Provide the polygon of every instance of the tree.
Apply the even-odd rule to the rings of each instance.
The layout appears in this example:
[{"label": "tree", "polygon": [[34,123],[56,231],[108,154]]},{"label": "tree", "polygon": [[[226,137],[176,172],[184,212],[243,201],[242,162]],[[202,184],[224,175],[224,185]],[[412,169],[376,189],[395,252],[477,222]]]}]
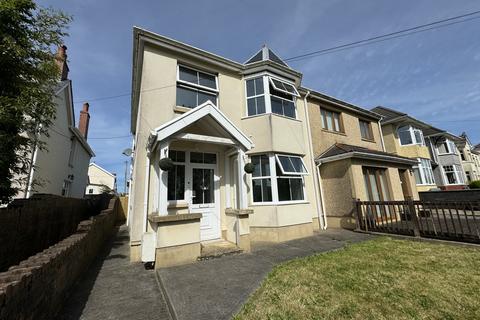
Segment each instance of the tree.
[{"label": "tree", "polygon": [[24,184],[30,170],[32,153],[35,148],[45,149],[45,143],[37,139],[41,135],[48,136],[48,129],[55,117],[54,90],[60,78],[60,71],[55,63],[53,50],[62,45],[71,17],[62,12],[51,9],[39,8],[32,0],[0,0],[0,157],[0,203],[8,202]]}]

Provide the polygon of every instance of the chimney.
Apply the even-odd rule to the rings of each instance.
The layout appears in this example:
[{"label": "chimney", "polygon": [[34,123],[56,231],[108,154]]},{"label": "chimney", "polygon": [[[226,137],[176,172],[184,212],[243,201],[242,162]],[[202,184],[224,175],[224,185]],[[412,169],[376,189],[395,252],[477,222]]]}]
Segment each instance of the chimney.
[{"label": "chimney", "polygon": [[80,111],[79,126],[78,128],[79,130],[86,140],[87,140],[89,124],[90,117],[89,112],[89,103],[84,103],[83,105],[83,109]]},{"label": "chimney", "polygon": [[66,52],[67,48],[65,45],[61,45],[63,46],[58,47],[57,53],[55,55],[55,62],[60,70],[61,74],[61,79],[62,81],[67,79],[69,70],[67,63],[67,56]]}]

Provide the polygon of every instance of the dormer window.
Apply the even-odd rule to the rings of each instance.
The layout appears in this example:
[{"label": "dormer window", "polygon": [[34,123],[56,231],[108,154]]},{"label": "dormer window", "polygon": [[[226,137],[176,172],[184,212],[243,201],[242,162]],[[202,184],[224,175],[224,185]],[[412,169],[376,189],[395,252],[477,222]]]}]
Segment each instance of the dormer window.
[{"label": "dormer window", "polygon": [[190,108],[194,108],[209,100],[217,106],[218,87],[218,83],[216,75],[197,70],[187,67],[179,65],[177,75],[177,84],[176,105]]},{"label": "dormer window", "polygon": [[409,126],[403,126],[399,128],[397,132],[400,140],[400,144],[403,146],[415,144],[420,145],[424,145],[424,143],[423,134],[421,130],[412,126],[408,125]]},{"label": "dormer window", "polygon": [[291,118],[296,118],[296,108],[295,103],[296,98],[300,96],[294,85],[286,81],[266,75],[250,79],[246,79],[247,114],[250,116],[261,114],[272,113]]}]

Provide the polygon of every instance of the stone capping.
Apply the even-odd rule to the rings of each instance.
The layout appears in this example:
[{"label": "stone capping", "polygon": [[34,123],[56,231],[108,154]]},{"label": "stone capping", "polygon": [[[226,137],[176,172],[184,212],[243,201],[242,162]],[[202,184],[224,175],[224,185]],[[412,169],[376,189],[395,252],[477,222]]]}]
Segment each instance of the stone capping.
[{"label": "stone capping", "polygon": [[249,215],[254,213],[254,210],[252,209],[238,209],[226,208],[225,210],[225,214],[227,215],[231,215],[241,217],[248,217]]},{"label": "stone capping", "polygon": [[185,113],[193,109],[190,108],[181,106],[174,106],[173,109],[174,112],[177,113]]},{"label": "stone capping", "polygon": [[174,215],[167,215],[161,216],[156,213],[153,213],[148,215],[148,219],[150,222],[159,224],[173,222],[177,222],[186,221],[184,222],[195,220],[200,220],[203,214],[199,213],[178,214]]}]

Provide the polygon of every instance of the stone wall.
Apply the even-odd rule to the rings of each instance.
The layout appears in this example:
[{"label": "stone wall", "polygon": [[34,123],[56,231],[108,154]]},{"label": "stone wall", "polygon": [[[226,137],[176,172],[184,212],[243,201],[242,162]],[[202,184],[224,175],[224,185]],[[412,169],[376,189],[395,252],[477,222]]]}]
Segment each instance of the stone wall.
[{"label": "stone wall", "polygon": [[117,200],[112,198],[108,208],[99,214],[79,223],[75,233],[55,244],[23,261],[19,264],[11,267],[6,272],[0,273],[0,319],[53,319],[60,309],[71,288],[78,278],[85,272],[108,238],[112,236],[115,229]]},{"label": "stone wall", "polygon": [[111,196],[107,199],[102,198],[92,199],[78,199],[49,195],[37,195],[29,199],[21,199],[13,201],[7,208],[0,209],[0,262],[0,272],[7,270],[11,266],[17,264],[21,261],[39,252],[65,238],[75,232],[80,221],[87,219],[91,216],[97,214],[102,210],[108,207]]},{"label": "stone wall", "polygon": [[437,191],[433,191],[419,192],[420,200],[427,201],[463,201],[480,202],[480,189],[471,189],[469,190],[459,190]]}]

